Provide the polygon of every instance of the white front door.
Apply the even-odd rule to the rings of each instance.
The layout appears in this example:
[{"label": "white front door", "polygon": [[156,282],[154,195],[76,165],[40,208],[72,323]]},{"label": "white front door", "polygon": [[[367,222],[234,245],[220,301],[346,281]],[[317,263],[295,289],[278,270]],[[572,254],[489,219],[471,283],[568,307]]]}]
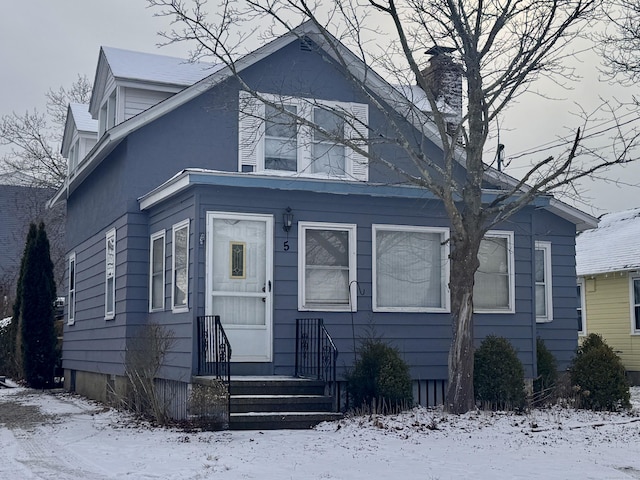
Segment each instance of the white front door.
[{"label": "white front door", "polygon": [[207,212],[207,300],[206,309],[208,315],[219,315],[232,349],[231,362],[267,362],[272,360],[272,276],[273,216],[217,212]]}]

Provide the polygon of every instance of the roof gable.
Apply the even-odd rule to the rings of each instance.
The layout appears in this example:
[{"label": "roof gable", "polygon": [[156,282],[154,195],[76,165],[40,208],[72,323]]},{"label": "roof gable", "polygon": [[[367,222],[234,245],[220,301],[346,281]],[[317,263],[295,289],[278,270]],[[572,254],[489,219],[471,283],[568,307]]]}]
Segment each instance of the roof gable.
[{"label": "roof gable", "polygon": [[579,276],[640,269],[640,215],[640,208],[636,208],[625,211],[607,214],[601,217],[598,228],[581,233],[576,240],[576,269]]},{"label": "roof gable", "polygon": [[105,95],[110,76],[116,81],[125,81],[156,86],[168,86],[180,89],[194,84],[221,68],[221,65],[202,62],[190,62],[182,58],[153,54],[103,46],[100,50],[90,105],[90,112],[95,117],[101,101]]},{"label": "roof gable", "polygon": [[96,136],[98,131],[98,122],[92,118],[89,112],[87,104],[70,103],[68,107],[60,153],[67,158],[76,131],[81,135],[83,134],[87,135]]},{"label": "roof gable", "polygon": [[[289,32],[277,38],[239,59],[234,65],[234,69],[225,66],[209,68],[208,75],[175,95],[146,110],[144,115],[134,117],[110,129],[99,141],[90,158],[85,161],[72,183],[81,182],[127,135],[186,103],[192,99],[281,49],[293,42],[302,38],[308,38],[321,48],[323,52],[345,66],[351,75],[364,84],[372,92],[387,103],[438,147],[442,149],[442,142],[436,127],[424,110],[425,104],[423,96],[412,87],[402,92],[395,88],[358,58],[354,53],[329,33],[311,21],[307,21]],[[133,77],[143,75],[131,61],[125,61],[123,57],[135,58],[135,53],[117,49],[102,48],[94,85],[98,85],[98,75],[107,69],[111,73],[110,56],[116,73]],[[553,198],[554,208],[550,210],[577,225],[581,229],[594,227],[596,223],[594,218]],[[516,186],[518,181],[491,168],[487,169],[496,185]],[[183,60],[170,57],[154,56],[157,62],[155,66],[157,74],[170,65],[186,65]],[[60,190],[52,202],[55,203],[74,190],[75,185],[71,184]],[[464,167],[465,163],[463,151],[459,151],[455,159]],[[94,97],[96,93],[95,89],[91,101],[91,112],[94,113]]]}]

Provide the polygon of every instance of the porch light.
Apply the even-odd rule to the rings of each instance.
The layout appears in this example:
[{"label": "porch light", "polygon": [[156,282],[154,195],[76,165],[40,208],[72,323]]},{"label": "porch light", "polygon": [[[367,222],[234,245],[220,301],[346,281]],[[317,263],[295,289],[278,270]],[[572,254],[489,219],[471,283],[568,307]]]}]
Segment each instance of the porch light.
[{"label": "porch light", "polygon": [[283,230],[288,233],[290,230],[292,226],[293,222],[293,218],[292,209],[288,206],[285,211],[284,213],[283,211]]}]

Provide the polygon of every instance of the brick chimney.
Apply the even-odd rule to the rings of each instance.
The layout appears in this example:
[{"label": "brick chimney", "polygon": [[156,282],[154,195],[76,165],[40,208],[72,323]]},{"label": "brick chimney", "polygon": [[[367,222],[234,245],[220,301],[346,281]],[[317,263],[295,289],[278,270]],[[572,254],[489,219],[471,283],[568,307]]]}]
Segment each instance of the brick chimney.
[{"label": "brick chimney", "polygon": [[424,52],[431,56],[428,66],[420,72],[426,84],[437,101],[443,100],[449,108],[443,111],[447,120],[447,129],[450,134],[454,133],[461,121],[462,115],[462,67],[458,64],[454,62],[450,55],[455,49],[447,47],[435,46]]}]

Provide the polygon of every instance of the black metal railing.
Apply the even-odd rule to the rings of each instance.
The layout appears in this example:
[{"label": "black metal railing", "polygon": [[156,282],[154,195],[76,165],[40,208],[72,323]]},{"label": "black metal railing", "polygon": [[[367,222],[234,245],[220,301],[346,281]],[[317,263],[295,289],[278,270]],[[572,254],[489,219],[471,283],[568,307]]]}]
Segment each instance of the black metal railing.
[{"label": "black metal railing", "polygon": [[230,388],[230,360],[232,352],[231,346],[220,320],[220,316],[216,315],[214,316],[201,316],[197,317],[198,339],[198,376],[212,376],[224,382]]},{"label": "black metal railing", "polygon": [[333,397],[336,408],[339,403],[337,397],[336,367],[337,363],[338,351],[331,337],[324,326],[322,318],[296,319],[296,343],[295,366],[295,376],[313,378],[325,382],[329,390],[329,394]]}]

